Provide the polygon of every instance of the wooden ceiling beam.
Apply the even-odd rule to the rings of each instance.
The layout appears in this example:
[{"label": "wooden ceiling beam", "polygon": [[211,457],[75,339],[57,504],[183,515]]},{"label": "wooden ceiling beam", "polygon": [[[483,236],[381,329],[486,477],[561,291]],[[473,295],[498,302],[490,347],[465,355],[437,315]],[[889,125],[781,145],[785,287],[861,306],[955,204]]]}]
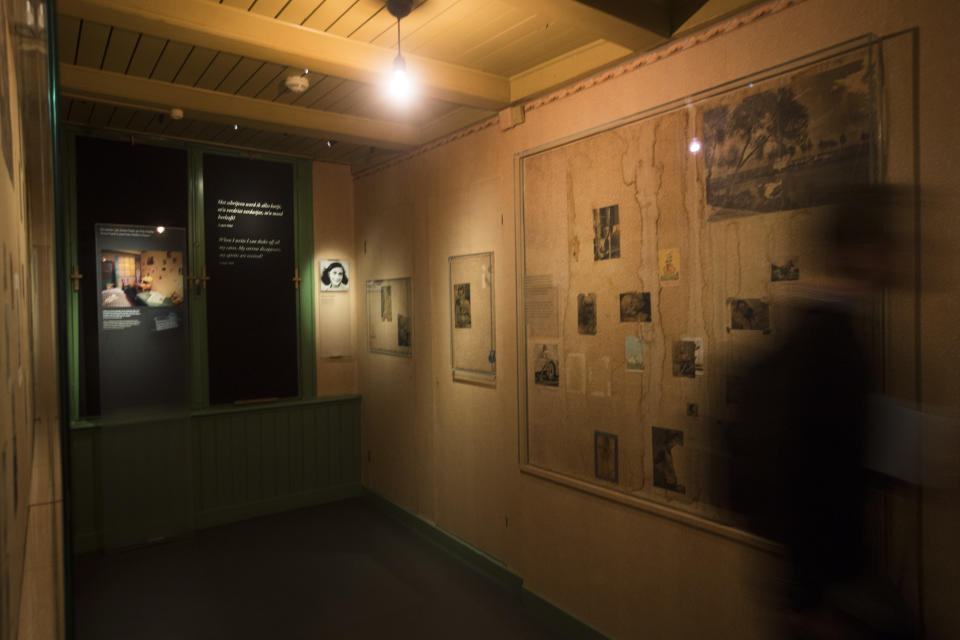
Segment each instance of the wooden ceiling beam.
[{"label": "wooden ceiling beam", "polygon": [[[61,14],[189,44],[348,79],[373,84],[384,83],[392,68],[396,50],[333,35],[228,6],[199,0],[61,0],[57,8]],[[403,57],[421,95],[477,108],[501,109],[510,102],[509,81],[503,77],[469,68],[411,54],[404,53]]]},{"label": "wooden ceiling beam", "polygon": [[183,109],[187,117],[206,121],[301,135],[316,138],[330,138],[356,144],[398,150],[409,150],[420,143],[420,129],[411,125],[323,111],[262,100],[73,65],[60,64],[60,91],[64,96],[123,106],[166,111],[175,107]]},{"label": "wooden ceiling beam", "polygon": [[533,11],[539,15],[581,28],[599,38],[622,46],[636,52],[649,50],[665,41],[671,34],[671,17],[669,8],[649,0],[630,0],[626,2],[613,0],[513,0],[511,5]]}]

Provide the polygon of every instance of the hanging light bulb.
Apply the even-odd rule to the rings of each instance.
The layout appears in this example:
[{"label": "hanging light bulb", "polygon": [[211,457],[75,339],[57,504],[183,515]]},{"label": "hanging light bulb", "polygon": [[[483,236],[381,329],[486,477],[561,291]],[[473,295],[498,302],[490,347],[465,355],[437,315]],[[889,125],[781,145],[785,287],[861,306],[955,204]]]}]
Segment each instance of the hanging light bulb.
[{"label": "hanging light bulb", "polygon": [[413,85],[401,52],[400,19],[408,15],[412,7],[412,0],[387,0],[388,11],[397,18],[397,55],[394,60],[393,67],[388,83],[388,93],[396,103],[405,104],[409,102],[413,94]]},{"label": "hanging light bulb", "polygon": [[389,93],[394,100],[400,103],[407,103],[410,99],[412,95],[412,87],[409,75],[408,75],[405,62],[401,55],[398,54],[394,61],[393,70],[390,77],[389,88]]}]

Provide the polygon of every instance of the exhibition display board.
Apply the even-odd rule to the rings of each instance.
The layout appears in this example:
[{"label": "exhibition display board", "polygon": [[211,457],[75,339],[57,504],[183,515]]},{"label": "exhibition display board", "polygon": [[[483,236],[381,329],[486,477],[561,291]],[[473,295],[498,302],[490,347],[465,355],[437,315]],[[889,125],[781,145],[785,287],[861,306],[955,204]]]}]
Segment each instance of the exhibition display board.
[{"label": "exhibition display board", "polygon": [[158,408],[186,408],[188,401],[188,350],[187,311],[184,294],[186,243],[186,229],[129,225],[100,224],[96,226],[96,253],[100,257],[98,317],[100,363],[101,412],[105,414],[135,407]]},{"label": "exhibition display board", "polygon": [[[829,260],[813,235],[828,214],[829,194],[843,184],[872,182],[881,177],[881,45],[869,37],[651,110],[605,127],[522,153],[519,159],[520,220],[518,230],[520,314],[521,465],[713,520],[729,522],[719,475],[725,425],[737,419],[742,369],[788,329],[790,299],[802,293],[805,280],[829,277]],[[865,315],[876,315],[871,300]]]},{"label": "exhibition display board", "polygon": [[449,257],[451,333],[451,365],[454,379],[478,383],[494,384],[496,380],[496,356],[494,292],[493,252]]},{"label": "exhibition display board", "polygon": [[401,356],[412,356],[413,331],[412,302],[412,288],[411,277],[366,281],[366,315],[368,349],[370,352]]}]

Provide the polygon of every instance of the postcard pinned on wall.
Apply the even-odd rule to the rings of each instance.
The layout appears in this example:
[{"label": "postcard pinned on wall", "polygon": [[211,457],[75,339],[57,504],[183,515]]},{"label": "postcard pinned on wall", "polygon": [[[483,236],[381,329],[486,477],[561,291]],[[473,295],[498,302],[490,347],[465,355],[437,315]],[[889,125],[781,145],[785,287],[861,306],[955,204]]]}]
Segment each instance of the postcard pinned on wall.
[{"label": "postcard pinned on wall", "polygon": [[592,359],[589,364],[587,372],[587,383],[590,395],[596,397],[611,397],[611,380],[610,359],[607,355],[601,357]]},{"label": "postcard pinned on wall", "polygon": [[653,480],[654,486],[682,494],[686,494],[686,486],[681,482],[683,475],[683,463],[682,454],[684,442],[684,431],[657,427],[653,426],[652,431],[653,469]]},{"label": "postcard pinned on wall", "polygon": [[703,339],[699,337],[685,337],[673,343],[673,376],[678,377],[687,377],[691,378],[704,373],[704,356]]},{"label": "postcard pinned on wall", "polygon": [[643,372],[644,368],[643,340],[636,336],[625,336],[625,359],[627,371]]},{"label": "postcard pinned on wall", "polygon": [[559,349],[557,344],[533,344],[534,354],[533,363],[534,381],[536,385],[555,388],[559,387],[560,377]]},{"label": "postcard pinned on wall", "polygon": [[578,309],[578,333],[585,335],[597,335],[597,316],[596,293],[581,294],[577,295]]},{"label": "postcard pinned on wall", "polygon": [[619,206],[615,205],[593,209],[594,239],[594,261],[601,261],[620,257],[620,237]]},{"label": "postcard pinned on wall", "polygon": [[527,328],[530,336],[557,336],[559,332],[559,324],[557,308],[557,289],[553,282],[552,275],[527,275],[524,282],[524,302]]},{"label": "postcard pinned on wall", "polygon": [[652,317],[650,296],[650,292],[626,292],[620,294],[620,322],[651,322]]},{"label": "postcard pinned on wall", "polygon": [[795,256],[790,257],[783,257],[775,259],[771,262],[771,282],[794,281],[799,280],[799,258]]},{"label": "postcard pinned on wall", "polygon": [[617,435],[599,431],[594,431],[595,476],[599,479],[615,483],[619,482],[618,447],[618,437]]},{"label": "postcard pinned on wall", "polygon": [[672,249],[663,249],[658,252],[658,266],[660,283],[675,283],[679,281],[680,277],[680,264],[679,251],[674,248]]},{"label": "postcard pinned on wall", "polygon": [[730,307],[730,329],[734,330],[770,332],[770,315],[769,304],[764,300],[757,298],[750,298],[744,299],[732,298],[727,300]]},{"label": "postcard pinned on wall", "polygon": [[567,393],[576,393],[582,395],[586,394],[586,361],[584,353],[567,353],[566,360],[566,380],[565,384]]}]

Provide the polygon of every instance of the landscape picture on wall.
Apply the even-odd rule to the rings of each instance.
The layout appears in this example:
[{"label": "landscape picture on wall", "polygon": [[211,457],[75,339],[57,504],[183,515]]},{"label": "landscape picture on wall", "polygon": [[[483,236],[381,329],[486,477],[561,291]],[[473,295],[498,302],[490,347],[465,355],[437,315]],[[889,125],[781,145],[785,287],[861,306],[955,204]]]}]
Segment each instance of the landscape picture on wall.
[{"label": "landscape picture on wall", "polygon": [[654,486],[676,492],[684,495],[687,489],[678,479],[678,466],[675,460],[675,449],[684,446],[684,435],[682,431],[657,427],[652,427],[653,475]]},{"label": "landscape picture on wall", "polygon": [[534,347],[535,356],[534,361],[534,380],[537,385],[552,387],[559,387],[560,374],[559,359],[559,346],[556,344],[535,344]]},{"label": "landscape picture on wall", "polygon": [[454,284],[454,304],[455,308],[454,312],[455,328],[471,328],[470,283],[463,283],[461,284]]},{"label": "landscape picture on wall", "polygon": [[599,431],[595,431],[594,436],[595,474],[598,479],[616,483],[619,479],[618,468],[618,436],[616,435]]},{"label": "landscape picture on wall", "polygon": [[620,232],[619,205],[610,206],[593,209],[594,243],[594,261],[600,261],[620,257]]},{"label": "landscape picture on wall", "polygon": [[706,203],[713,208],[711,219],[825,205],[832,193],[843,184],[870,182],[874,169],[872,160],[876,143],[877,65],[867,51],[855,51],[796,73],[756,83],[706,102],[699,112],[706,176]]},{"label": "landscape picture on wall", "polygon": [[771,263],[771,282],[790,281],[795,281],[799,280],[799,259],[795,257],[788,257]]},{"label": "landscape picture on wall", "polygon": [[597,331],[597,319],[596,296],[593,292],[586,294],[578,294],[578,333],[589,335],[596,335]]}]

